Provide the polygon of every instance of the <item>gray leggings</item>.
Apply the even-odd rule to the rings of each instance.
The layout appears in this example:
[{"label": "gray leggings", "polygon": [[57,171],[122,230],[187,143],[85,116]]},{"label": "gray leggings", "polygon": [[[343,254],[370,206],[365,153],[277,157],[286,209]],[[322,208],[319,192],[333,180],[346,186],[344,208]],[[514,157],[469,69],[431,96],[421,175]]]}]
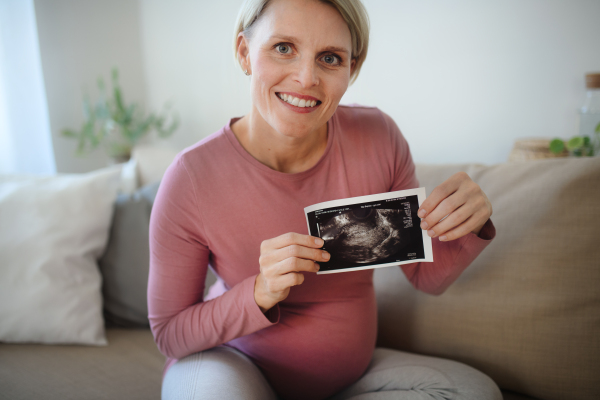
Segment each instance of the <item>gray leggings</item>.
[{"label": "gray leggings", "polygon": [[[445,400],[449,399],[502,400],[502,395],[496,384],[489,377],[475,369],[459,362],[443,359],[412,354],[390,349],[377,348],[366,372],[359,380],[331,398],[330,400],[385,400],[389,399],[408,400]],[[243,354],[232,348],[221,346],[183,358],[171,367],[163,380],[162,400],[235,399],[278,400],[276,395],[258,368]]]}]

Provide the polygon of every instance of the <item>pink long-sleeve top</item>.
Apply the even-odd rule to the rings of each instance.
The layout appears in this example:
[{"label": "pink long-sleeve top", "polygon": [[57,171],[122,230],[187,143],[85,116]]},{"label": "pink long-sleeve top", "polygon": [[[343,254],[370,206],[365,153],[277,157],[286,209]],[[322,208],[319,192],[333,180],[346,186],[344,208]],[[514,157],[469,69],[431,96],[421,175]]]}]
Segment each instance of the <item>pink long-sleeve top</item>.
[{"label": "pink long-sleeve top", "polygon": [[[148,293],[149,317],[152,331],[159,349],[168,359],[166,368],[185,356],[224,344],[245,353],[262,371],[279,396],[285,399],[320,399],[330,396],[358,379],[369,365],[376,342],[377,316],[372,270],[320,275],[306,272],[304,284],[291,288],[289,297],[263,315],[254,299],[254,283],[259,273],[260,242],[288,232],[308,233],[303,207],[325,201],[419,187],[408,144],[391,118],[376,108],[340,105],[328,123],[327,147],[321,159],[312,168],[299,173],[289,174],[272,170],[255,159],[241,146],[230,127],[235,118],[217,132],[179,153],[164,176],[153,207],[150,225],[150,269]],[[489,220],[479,237],[472,234],[451,242],[433,241],[434,262],[408,264],[401,267],[408,279],[417,289],[434,294],[442,293],[487,245],[494,235],[493,226]],[[206,274],[209,266],[219,278],[207,297],[203,298]]]}]

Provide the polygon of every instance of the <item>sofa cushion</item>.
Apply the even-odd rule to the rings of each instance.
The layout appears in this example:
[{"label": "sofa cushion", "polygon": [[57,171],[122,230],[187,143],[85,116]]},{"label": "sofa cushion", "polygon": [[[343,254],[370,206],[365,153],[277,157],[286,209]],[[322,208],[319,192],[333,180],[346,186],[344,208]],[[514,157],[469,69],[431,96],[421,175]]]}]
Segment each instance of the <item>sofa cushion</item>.
[{"label": "sofa cushion", "polygon": [[85,174],[61,174],[54,176],[0,175],[0,341],[16,342],[71,343],[105,345],[104,326],[102,316],[101,279],[96,260],[103,252],[106,246],[113,209],[119,183],[120,165]]},{"label": "sofa cushion", "polygon": [[[98,261],[103,280],[102,291],[104,298],[104,316],[108,327],[148,327],[147,290],[149,267],[149,221],[152,207],[160,182],[158,181],[140,188],[132,194],[120,194],[115,203],[115,209],[111,228],[109,241],[105,252]],[[212,284],[216,281],[216,277],[209,268],[206,279],[205,292],[206,296]]]},{"label": "sofa cushion", "polygon": [[102,291],[104,299],[104,315],[108,326],[136,327],[148,327],[147,288],[149,269],[149,223],[151,208],[159,186],[159,181],[139,189],[132,194],[121,194],[117,197],[108,244],[105,252],[99,260],[99,264],[103,279]]},{"label": "sofa cushion", "polygon": [[132,151],[132,159],[136,161],[137,167],[137,171],[139,175],[139,182],[142,187],[160,181],[169,165],[172,163],[178,153],[178,150],[167,146],[158,146],[154,144],[152,145],[136,145]]},{"label": "sofa cushion", "polygon": [[488,247],[444,294],[437,297],[418,292],[411,287],[398,268],[383,268],[375,271],[375,282],[379,305],[379,345],[459,360],[473,366],[488,374],[503,388],[547,400],[600,398],[600,283],[600,245],[597,237],[600,224],[600,158],[518,162],[491,166],[463,165],[417,166],[417,177],[428,192],[457,171],[466,171],[482,188],[491,200],[497,236]]},{"label": "sofa cushion", "polygon": [[87,399],[91,400],[136,399],[145,400],[160,399],[161,376],[165,358],[157,349],[151,333],[148,329],[108,329],[106,333],[109,345],[105,347],[73,346],[62,345],[0,344],[0,398],[15,400],[44,399],[48,400]]}]

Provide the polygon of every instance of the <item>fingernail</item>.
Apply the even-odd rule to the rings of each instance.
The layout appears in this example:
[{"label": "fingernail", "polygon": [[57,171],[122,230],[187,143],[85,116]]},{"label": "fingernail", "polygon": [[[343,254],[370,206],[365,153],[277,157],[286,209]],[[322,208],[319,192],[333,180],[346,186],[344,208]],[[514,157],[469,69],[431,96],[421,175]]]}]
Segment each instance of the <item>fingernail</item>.
[{"label": "fingernail", "polygon": [[446,241],[447,239],[448,238],[444,235],[445,236],[440,236],[439,239],[441,241]]},{"label": "fingernail", "polygon": [[320,266],[317,262],[316,264],[315,262],[317,272],[319,269],[320,271]]},{"label": "fingernail", "polygon": [[330,258],[330,254],[324,251],[323,253],[322,251],[322,256],[325,260],[329,260]]},{"label": "fingernail", "polygon": [[426,210],[422,209],[418,211],[418,216],[421,218],[425,217],[426,213],[427,214]]},{"label": "fingernail", "polygon": [[430,230],[427,232],[428,236],[433,237],[435,234],[436,233],[432,230]]},{"label": "fingernail", "polygon": [[323,240],[319,238],[315,238],[315,242],[318,246],[322,246],[324,243],[324,241]]},{"label": "fingernail", "polygon": [[428,226],[427,222],[423,221],[420,226],[421,228],[425,230],[426,228],[427,230]]}]

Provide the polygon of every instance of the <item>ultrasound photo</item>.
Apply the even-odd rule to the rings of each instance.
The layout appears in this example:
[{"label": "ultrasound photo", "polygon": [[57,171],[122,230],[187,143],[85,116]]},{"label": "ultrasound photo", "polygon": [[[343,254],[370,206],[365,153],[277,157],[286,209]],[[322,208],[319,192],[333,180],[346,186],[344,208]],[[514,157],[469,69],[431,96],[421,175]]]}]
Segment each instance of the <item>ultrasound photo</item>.
[{"label": "ultrasound photo", "polygon": [[331,253],[331,258],[328,262],[320,263],[321,268],[318,274],[333,273],[397,265],[421,261],[433,261],[431,239],[420,227],[420,220],[417,214],[419,206],[425,198],[425,188],[400,191],[338,200],[321,203],[305,208],[305,212],[310,235],[322,238],[325,242],[323,249]]}]

